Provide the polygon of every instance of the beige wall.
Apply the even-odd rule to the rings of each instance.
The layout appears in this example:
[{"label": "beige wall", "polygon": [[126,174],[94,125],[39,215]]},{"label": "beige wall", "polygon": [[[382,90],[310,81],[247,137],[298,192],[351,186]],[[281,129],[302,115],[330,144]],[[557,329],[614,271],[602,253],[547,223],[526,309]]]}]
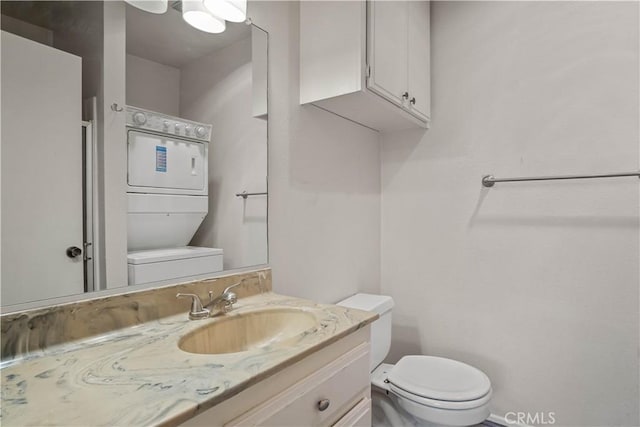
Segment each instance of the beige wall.
[{"label": "beige wall", "polygon": [[630,178],[595,181],[504,184],[486,190],[479,184],[482,175],[510,176],[633,171],[639,168],[639,4],[635,2],[435,2],[432,6],[432,128],[426,133],[412,132],[384,135],[382,145],[382,292],[395,297],[392,361],[409,352],[453,357],[479,367],[489,375],[494,387],[493,413],[504,416],[507,411],[555,412],[556,425],[638,425],[639,263],[639,204],[638,179]]},{"label": "beige wall", "polygon": [[252,52],[250,31],[248,37],[191,62],[182,68],[180,105],[183,117],[213,125],[213,133],[209,149],[209,207],[207,216],[195,235],[191,245],[222,248],[224,252],[224,269],[226,270],[267,263],[267,198],[262,196],[251,197],[244,200],[234,195],[243,191],[252,192],[265,192],[267,185],[267,121],[252,116]]},{"label": "beige wall", "polygon": [[180,69],[162,64],[130,54],[126,54],[126,104],[162,113],[172,116],[180,116]]},{"label": "beige wall", "polygon": [[273,268],[274,288],[277,292],[309,298],[322,302],[333,302],[359,291],[377,291],[379,284],[380,221],[380,168],[379,147],[376,133],[318,109],[299,106],[299,85],[298,4],[294,2],[250,2],[249,15],[255,24],[269,32],[269,235],[270,264]]}]

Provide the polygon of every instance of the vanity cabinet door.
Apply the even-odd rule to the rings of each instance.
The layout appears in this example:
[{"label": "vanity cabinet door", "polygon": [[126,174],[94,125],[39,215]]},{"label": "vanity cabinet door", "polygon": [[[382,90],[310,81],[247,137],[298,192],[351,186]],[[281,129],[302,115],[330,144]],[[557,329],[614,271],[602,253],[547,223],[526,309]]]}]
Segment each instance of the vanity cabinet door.
[{"label": "vanity cabinet door", "polygon": [[369,343],[364,343],[335,360],[256,408],[231,421],[227,426],[277,426],[281,427],[292,426],[320,426],[331,425],[340,419],[362,401],[370,398],[369,357]]},{"label": "vanity cabinet door", "polygon": [[370,427],[372,424],[372,408],[371,399],[367,398],[364,398],[337,422],[332,427]]}]

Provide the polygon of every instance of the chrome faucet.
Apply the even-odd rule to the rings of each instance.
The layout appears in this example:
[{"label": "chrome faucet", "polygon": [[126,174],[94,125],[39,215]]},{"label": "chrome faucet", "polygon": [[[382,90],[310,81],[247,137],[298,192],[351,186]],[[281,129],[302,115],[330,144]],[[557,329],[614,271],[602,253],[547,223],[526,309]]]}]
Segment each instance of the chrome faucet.
[{"label": "chrome faucet", "polygon": [[179,293],[175,296],[178,298],[187,297],[192,299],[191,307],[189,313],[189,319],[194,320],[209,318],[212,314],[212,310],[216,309],[220,312],[226,313],[232,309],[234,304],[237,302],[237,296],[231,289],[242,284],[247,279],[245,278],[239,282],[229,286],[216,298],[213,297],[213,291],[209,291],[209,301],[204,307],[198,295],[189,293]]}]

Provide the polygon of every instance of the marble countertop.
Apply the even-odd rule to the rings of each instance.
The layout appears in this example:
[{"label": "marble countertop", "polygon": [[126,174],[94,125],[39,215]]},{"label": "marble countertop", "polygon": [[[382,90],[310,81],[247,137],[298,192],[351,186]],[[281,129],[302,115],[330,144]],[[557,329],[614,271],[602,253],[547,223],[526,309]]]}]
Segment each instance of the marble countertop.
[{"label": "marble countertop", "polygon": [[219,318],[191,321],[185,313],[162,318],[90,338],[54,346],[20,358],[3,362],[0,369],[2,375],[1,422],[3,426],[22,425],[176,425],[204,411],[325,346],[342,338],[372,322],[378,316],[372,313],[331,305],[325,305],[269,292],[240,299],[234,309],[223,318],[270,307],[294,307],[312,313],[318,321],[316,326],[297,337],[294,343],[285,347],[267,347],[245,352],[213,355],[191,354],[178,349],[178,340],[189,332]]}]

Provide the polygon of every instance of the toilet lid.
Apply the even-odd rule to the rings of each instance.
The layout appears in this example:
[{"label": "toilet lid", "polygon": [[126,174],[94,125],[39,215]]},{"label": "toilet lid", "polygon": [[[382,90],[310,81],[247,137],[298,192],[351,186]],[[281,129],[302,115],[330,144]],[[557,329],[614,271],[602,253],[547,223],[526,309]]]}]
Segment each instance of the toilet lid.
[{"label": "toilet lid", "polygon": [[467,364],[450,359],[430,356],[405,356],[394,366],[388,374],[388,380],[394,385],[412,394],[426,398],[447,401],[468,401],[478,399],[491,391],[491,384],[489,378],[481,371]]}]

